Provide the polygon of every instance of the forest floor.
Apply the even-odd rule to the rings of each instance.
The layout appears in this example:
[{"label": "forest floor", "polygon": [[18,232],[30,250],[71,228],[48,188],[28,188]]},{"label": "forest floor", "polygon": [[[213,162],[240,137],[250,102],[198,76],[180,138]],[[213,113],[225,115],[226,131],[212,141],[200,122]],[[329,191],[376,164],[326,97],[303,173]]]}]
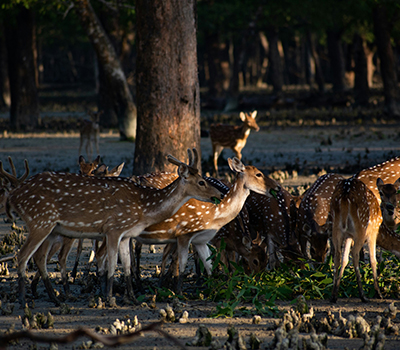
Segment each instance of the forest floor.
[{"label": "forest floor", "polygon": [[[335,122],[316,122],[310,125],[300,122],[267,124],[267,115],[260,117],[261,130],[257,133],[252,132],[243,153],[244,164],[252,164],[269,174],[279,170],[288,171],[282,183],[294,189],[308,187],[324,170],[350,175],[366,167],[382,162],[400,154],[399,132],[400,125],[382,120],[355,123]],[[69,310],[62,310],[51,303],[41,282],[39,286],[39,299],[35,300],[31,312],[46,314],[49,310],[54,317],[54,328],[34,331],[59,337],[83,326],[93,330],[97,327],[108,329],[117,319],[127,322],[136,316],[142,327],[157,322],[160,318],[160,309],[166,307],[166,302],[157,302],[151,306],[151,292],[147,290],[146,303],[139,306],[125,305],[122,300],[123,288],[117,279],[115,291],[117,298],[117,307],[89,307],[90,300],[96,293],[92,290],[90,294],[84,287],[81,273],[71,288],[76,300],[66,300]],[[4,130],[0,137],[0,159],[8,171],[7,157],[11,155],[19,175],[23,173],[23,159],[29,160],[31,174],[47,170],[78,172],[79,134],[73,130],[46,130],[36,133],[13,134]],[[234,325],[249,346],[249,337],[252,332],[262,341],[261,346],[263,350],[275,335],[274,325],[278,318],[262,317],[260,324],[252,324],[252,315],[229,318],[208,318],[217,305],[211,301],[182,299],[181,309],[189,312],[188,323],[165,323],[161,329],[184,344],[193,339],[200,324],[204,324],[210,331],[213,337],[223,345],[228,338],[227,329]],[[361,303],[359,299],[342,299],[333,305],[327,300],[309,300],[317,317],[323,317],[330,310],[337,318],[339,309],[345,317],[354,312],[361,314],[371,323],[393,302],[397,305],[398,300],[381,300],[373,299],[367,304]],[[8,262],[9,275],[2,275],[0,281],[0,292],[3,309],[8,301],[15,307],[10,315],[4,312],[0,318],[0,333],[4,332],[12,327],[21,331],[23,311],[17,301],[16,260]],[[127,142],[120,142],[115,131],[103,130],[100,143],[100,152],[102,159],[110,168],[125,161],[125,167],[122,176],[131,176],[135,144]],[[125,349],[176,349],[177,345],[156,332],[149,332],[127,344],[119,347]],[[150,253],[147,246],[143,249],[142,267],[145,285],[157,285],[156,268],[161,262],[162,247],[157,246],[155,253]],[[329,335],[327,349],[358,349],[364,344],[361,338],[352,339]],[[202,138],[201,145],[204,172],[210,171],[211,145],[209,138]],[[58,266],[54,258],[48,266],[56,290],[62,291]],[[49,348],[45,343],[39,343],[34,348],[32,341],[24,339],[15,344],[9,345],[9,349]],[[89,338],[80,338],[69,344],[59,345],[58,349],[90,348],[89,344],[83,345]],[[397,335],[389,335],[386,340],[385,349],[399,349],[400,339]],[[87,241],[80,262],[80,271],[84,270],[88,259],[90,246]],[[225,159],[233,154],[226,149],[220,160],[222,172],[229,172]],[[10,224],[2,222],[0,226],[0,240],[11,231]],[[275,303],[281,312],[287,310],[292,306],[290,301],[279,301]],[[69,258],[69,265],[73,264],[76,252],[75,247]],[[399,324],[400,318],[396,317],[392,323]],[[36,271],[29,269],[29,277]],[[116,274],[120,276],[122,272],[120,267]],[[187,269],[193,271],[192,262]],[[22,221],[16,224],[22,226]],[[310,335],[302,334],[304,338]]]}]

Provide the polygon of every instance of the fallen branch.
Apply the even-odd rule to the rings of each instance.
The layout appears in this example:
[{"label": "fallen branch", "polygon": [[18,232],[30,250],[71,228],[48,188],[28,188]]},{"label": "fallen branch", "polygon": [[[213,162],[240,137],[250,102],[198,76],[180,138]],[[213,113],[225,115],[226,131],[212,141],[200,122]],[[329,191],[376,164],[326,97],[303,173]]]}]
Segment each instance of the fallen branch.
[{"label": "fallen branch", "polygon": [[158,332],[177,346],[182,349],[188,349],[180,343],[178,339],[172,336],[160,328],[163,322],[156,322],[158,323],[153,323],[139,330],[132,333],[117,335],[104,335],[97,333],[92,330],[82,327],[62,337],[58,336],[50,336],[27,330],[0,335],[0,350],[5,350],[8,344],[12,341],[25,338],[33,341],[34,342],[66,344],[76,341],[79,337],[88,336],[92,341],[101,343],[106,346],[116,346],[130,343],[143,333],[150,332]]},{"label": "fallen branch", "polygon": [[16,257],[16,253],[14,253],[14,254],[2,257],[1,259],[0,257],[0,263],[7,262],[14,259]]}]

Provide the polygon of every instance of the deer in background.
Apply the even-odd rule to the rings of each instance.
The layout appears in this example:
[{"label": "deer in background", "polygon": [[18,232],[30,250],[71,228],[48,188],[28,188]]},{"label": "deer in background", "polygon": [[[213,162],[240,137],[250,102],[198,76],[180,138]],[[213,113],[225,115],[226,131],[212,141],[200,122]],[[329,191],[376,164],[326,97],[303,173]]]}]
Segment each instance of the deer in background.
[{"label": "deer in background", "polygon": [[[102,282],[107,282],[106,299],[111,300],[114,271],[116,267],[119,247],[122,240],[137,236],[146,228],[173,215],[185,203],[192,198],[211,202],[221,197],[220,191],[206,183],[199,173],[197,167],[198,155],[196,150],[188,150],[189,165],[182,162],[169,155],[168,160],[178,166],[179,178],[162,190],[141,187],[129,179],[110,177],[94,177],[75,174],[48,172],[40,173],[32,177],[11,192],[8,198],[8,215],[12,217],[16,212],[26,224],[29,234],[18,255],[18,283],[21,306],[24,307],[26,300],[25,293],[26,269],[29,259],[46,239],[60,234],[70,238],[83,238],[98,239],[106,237],[107,247],[107,278]],[[57,300],[50,284],[46,284],[47,291],[55,297],[51,300]],[[132,288],[127,295],[136,301]],[[49,281],[47,270],[42,278]]]},{"label": "deer in background", "polygon": [[[374,288],[378,297],[382,298],[377,281],[376,254],[376,246],[377,242],[384,244],[389,247],[392,246],[387,242],[392,240],[394,246],[395,238],[386,231],[390,229],[383,223],[383,217],[378,200],[372,191],[361,181],[355,177],[351,177],[353,178],[341,180],[337,185],[332,197],[331,205],[332,227],[332,242],[335,250],[334,257],[334,280],[331,301],[336,303],[339,290],[340,283],[344,270],[348,263],[350,250],[353,258],[353,263],[356,275],[360,298],[364,302],[368,301],[363,290],[359,268],[359,254],[362,247],[366,242],[368,246],[370,262],[373,274]],[[384,183],[379,177],[376,183],[378,192],[395,193],[399,190],[398,183],[395,185],[388,184],[383,190]],[[398,204],[398,200],[396,195],[389,196],[395,208]],[[397,247],[390,247],[395,253],[399,254],[400,243],[397,237]],[[381,232],[385,235],[380,240],[378,237]],[[383,205],[381,210],[386,210],[387,205]]]},{"label": "deer in background", "polygon": [[240,160],[242,159],[241,151],[245,146],[251,130],[259,131],[259,127],[256,121],[257,111],[255,111],[250,114],[240,112],[240,117],[243,123],[239,126],[220,124],[214,124],[210,125],[210,134],[212,145],[213,161],[215,176],[219,178],[218,169],[218,158],[224,148],[230,148],[234,152],[236,157]]},{"label": "deer in background", "polygon": [[96,112],[88,111],[88,115],[90,116],[90,119],[84,119],[81,126],[80,131],[80,138],[79,155],[81,155],[83,145],[85,145],[86,153],[90,163],[92,154],[92,143],[96,149],[98,155],[100,154],[99,149],[100,129],[99,120],[100,122],[100,117],[103,113],[103,111]]}]

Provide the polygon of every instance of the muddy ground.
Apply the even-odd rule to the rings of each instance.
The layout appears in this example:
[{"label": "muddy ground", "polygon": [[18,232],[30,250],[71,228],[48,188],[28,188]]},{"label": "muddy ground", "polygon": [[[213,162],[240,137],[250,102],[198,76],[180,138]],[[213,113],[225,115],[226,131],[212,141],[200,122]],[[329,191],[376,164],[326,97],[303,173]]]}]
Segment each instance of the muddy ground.
[{"label": "muddy ground", "polygon": [[[315,123],[311,125],[262,125],[260,132],[251,134],[243,153],[243,163],[255,165],[267,173],[279,170],[287,170],[289,175],[283,183],[294,188],[311,184],[324,169],[349,175],[363,168],[382,162],[400,154],[399,135],[399,125],[377,122],[367,124]],[[116,287],[117,308],[90,308],[89,303],[94,294],[83,292],[81,278],[71,286],[76,299],[67,301],[69,313],[63,313],[49,301],[42,284],[38,285],[40,298],[34,301],[33,313],[44,313],[51,312],[54,316],[54,329],[39,330],[44,333],[60,336],[82,326],[94,329],[98,326],[108,329],[117,319],[126,321],[137,316],[142,327],[158,321],[160,309],[165,307],[167,303],[156,303],[155,308],[149,307],[150,301],[140,306],[125,305],[122,300],[123,284]],[[7,156],[12,156],[19,175],[23,173],[23,160],[28,159],[32,175],[45,170],[78,171],[77,163],[79,139],[76,131],[43,132],[31,134],[13,134],[3,130],[0,140],[0,159],[8,170]],[[183,344],[193,339],[200,323],[206,325],[214,337],[222,344],[228,339],[227,328],[234,325],[248,344],[250,332],[256,334],[262,342],[261,348],[265,348],[275,335],[271,327],[277,319],[263,317],[260,324],[252,324],[252,316],[214,319],[207,317],[215,307],[212,302],[185,300],[181,308],[189,313],[188,323],[165,323],[162,330],[175,337]],[[355,311],[365,314],[365,318],[371,322],[393,301],[398,306],[398,300],[372,300],[366,305],[355,299],[340,299],[335,306],[328,301],[310,300],[318,317],[322,317],[330,309],[336,316],[340,309],[345,317]],[[103,130],[101,135],[100,150],[104,162],[111,167],[125,161],[123,176],[131,176],[134,144],[119,141],[117,133],[112,130]],[[15,306],[12,314],[0,316],[0,333],[12,327],[21,331],[23,312],[16,300],[16,275],[15,262],[8,262],[9,275],[1,276],[0,291],[4,308],[5,298]],[[174,349],[178,347],[158,333],[151,332],[120,348],[127,349]],[[156,252],[151,254],[145,246],[142,262],[145,285],[157,285],[156,266],[160,265],[162,247],[156,247]],[[359,349],[363,343],[363,339],[349,339],[329,335],[328,349]],[[201,146],[204,172],[210,171],[211,141],[202,137]],[[57,290],[62,291],[56,260],[54,257],[49,266]],[[400,340],[398,336],[392,335],[386,338],[386,349],[399,349]],[[8,349],[27,349],[34,348],[30,340],[22,340],[14,345],[10,345]],[[71,344],[59,345],[59,349],[70,349],[80,347],[89,338],[80,338]],[[88,259],[90,245],[87,241],[80,263],[80,271],[84,271]],[[233,154],[225,150],[220,162],[223,172],[228,172],[225,159]],[[0,238],[10,232],[10,224],[1,222],[0,227]],[[289,302],[276,302],[280,310],[287,310],[292,306]],[[71,266],[75,258],[75,248],[69,258]],[[45,343],[38,343],[36,348],[49,348]],[[400,323],[400,317],[395,317],[394,324]],[[194,271],[191,263],[187,271]],[[35,271],[30,268],[29,275],[33,275]]]}]

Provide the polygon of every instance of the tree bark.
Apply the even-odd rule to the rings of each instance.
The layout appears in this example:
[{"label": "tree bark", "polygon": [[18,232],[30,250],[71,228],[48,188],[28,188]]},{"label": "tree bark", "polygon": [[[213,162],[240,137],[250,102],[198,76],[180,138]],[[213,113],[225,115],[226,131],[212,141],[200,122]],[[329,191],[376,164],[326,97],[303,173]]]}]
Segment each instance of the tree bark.
[{"label": "tree bark", "polygon": [[354,51],[354,71],[355,75],[354,82],[354,95],[356,104],[364,106],[368,105],[370,93],[368,82],[368,68],[366,52],[366,43],[364,38],[359,34],[355,34],[353,39]]},{"label": "tree bark", "polygon": [[333,92],[338,93],[344,92],[345,88],[345,64],[342,46],[341,45],[341,35],[340,31],[336,30],[327,30],[327,42],[329,58],[332,83],[333,87],[332,88]]},{"label": "tree bark", "polygon": [[137,110],[135,105],[127,83],[126,78],[115,50],[111,42],[100,23],[91,5],[89,0],[73,0],[80,21],[94,47],[99,63],[102,67],[107,87],[112,95],[113,106],[118,118],[120,137],[123,141],[127,139],[132,140],[136,138],[136,126],[137,122],[136,117]]},{"label": "tree bark", "polygon": [[195,147],[200,152],[200,101],[197,68],[196,28],[196,0],[138,0],[136,4],[137,16],[137,37],[138,41],[137,66],[138,132],[134,160],[134,173],[139,174],[157,170],[176,171],[176,167],[166,161],[166,157],[169,153],[181,160],[187,160],[187,149]]},{"label": "tree bark", "polygon": [[34,47],[35,43],[34,39],[35,27],[34,15],[32,9],[27,9],[21,5],[15,10],[16,16],[5,16],[5,27],[6,45],[8,57],[8,67],[10,90],[11,103],[10,112],[10,124],[11,130],[17,131],[24,130],[33,130],[38,124],[40,115],[37,89],[36,82],[36,76],[34,54]]},{"label": "tree bark", "polygon": [[393,50],[391,44],[390,32],[388,22],[387,10],[384,4],[378,3],[373,10],[373,14],[374,30],[378,54],[380,59],[380,67],[384,88],[385,104],[385,108],[388,113],[393,116],[400,117],[400,112],[399,91],[395,68]]}]

